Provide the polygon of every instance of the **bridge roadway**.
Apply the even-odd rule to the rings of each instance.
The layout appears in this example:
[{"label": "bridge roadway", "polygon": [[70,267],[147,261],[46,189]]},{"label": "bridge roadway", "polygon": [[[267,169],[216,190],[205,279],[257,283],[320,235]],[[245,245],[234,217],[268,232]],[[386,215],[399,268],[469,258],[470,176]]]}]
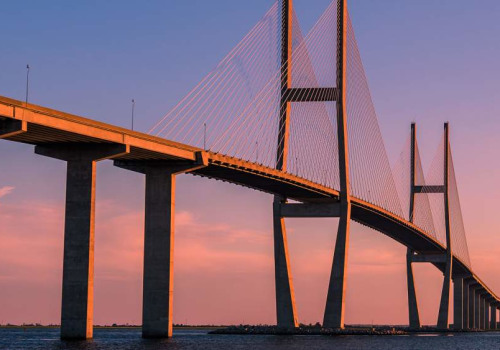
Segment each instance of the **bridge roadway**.
[{"label": "bridge roadway", "polygon": [[[0,96],[0,138],[8,140],[37,146],[60,147],[67,147],[72,144],[104,145],[119,145],[124,147],[123,152],[112,158],[118,166],[137,161],[156,161],[177,164],[193,164],[191,173],[232,183],[273,194],[305,203],[335,203],[339,195],[338,191],[290,174],[257,164],[223,155],[123,128],[43,107]],[[418,253],[428,255],[445,253],[446,249],[442,244],[415,225],[375,205],[352,196],[352,220],[369,227],[388,236]],[[491,305],[500,306],[500,299],[459,257],[453,256],[453,277],[464,278],[491,301]],[[436,260],[433,264],[444,273],[445,264]]]}]

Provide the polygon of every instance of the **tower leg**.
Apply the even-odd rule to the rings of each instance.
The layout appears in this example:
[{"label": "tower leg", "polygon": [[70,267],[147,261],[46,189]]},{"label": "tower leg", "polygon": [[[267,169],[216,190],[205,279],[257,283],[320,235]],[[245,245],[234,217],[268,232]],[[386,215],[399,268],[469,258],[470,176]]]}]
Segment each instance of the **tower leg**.
[{"label": "tower leg", "polygon": [[420,328],[420,324],[418,304],[416,293],[416,290],[412,265],[411,256],[413,255],[413,251],[409,248],[407,251],[407,277],[408,299],[409,323],[410,328]]},{"label": "tower leg", "polygon": [[333,262],[328,291],[324,317],[323,327],[328,328],[344,328],[345,297],[346,287],[349,240],[349,234],[351,211],[350,201],[341,201],[341,210],[339,222]]},{"label": "tower leg", "polygon": [[293,284],[290,266],[286,232],[284,219],[280,214],[280,208],[281,198],[275,198],[273,205],[274,248],[275,268],[275,281],[276,301],[277,323],[278,327],[287,328],[294,328],[298,326],[295,303]]},{"label": "tower leg", "polygon": [[447,255],[447,260],[444,278],[442,291],[438,319],[437,327],[441,329],[447,329],[449,326],[449,308],[451,285],[452,263],[452,258],[450,254]]}]

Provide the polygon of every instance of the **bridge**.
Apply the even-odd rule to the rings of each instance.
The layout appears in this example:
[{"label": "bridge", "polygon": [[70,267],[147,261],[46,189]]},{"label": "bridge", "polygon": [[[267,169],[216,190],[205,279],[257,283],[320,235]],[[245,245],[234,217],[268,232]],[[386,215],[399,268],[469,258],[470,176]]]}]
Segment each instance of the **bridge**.
[{"label": "bridge", "polygon": [[[339,221],[323,323],[324,328],[344,328],[350,220],[354,220],[407,246],[407,275],[409,326],[416,329],[421,326],[413,270],[413,263],[430,263],[444,274],[437,324],[440,329],[452,327],[457,330],[496,329],[500,299],[473,270],[468,251],[452,157],[448,123],[444,124],[443,139],[429,171],[424,177],[416,134],[416,125],[411,125],[408,140],[396,165],[390,166],[376,116],[345,0],[334,0],[307,35],[302,34],[291,0],[280,0],[205,79],[146,134],[0,96],[0,139],[33,145],[36,154],[66,161],[67,167],[61,331],[62,339],[84,339],[92,337],[93,315],[93,283],[96,162],[109,159],[119,168],[145,174],[145,229],[142,333],[144,337],[170,337],[172,333],[174,221],[176,176],[185,173],[221,180],[272,194],[277,326],[285,328],[298,327],[286,234],[285,217],[337,217]],[[453,309],[453,321],[449,319],[450,303]]]}]

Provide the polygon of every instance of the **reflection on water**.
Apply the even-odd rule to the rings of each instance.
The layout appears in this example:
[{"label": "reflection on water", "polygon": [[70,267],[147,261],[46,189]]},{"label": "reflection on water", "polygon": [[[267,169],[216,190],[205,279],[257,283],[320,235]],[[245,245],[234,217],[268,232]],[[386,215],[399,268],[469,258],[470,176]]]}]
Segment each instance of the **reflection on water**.
[{"label": "reflection on water", "polygon": [[426,334],[403,336],[338,336],[334,337],[322,336],[263,336],[241,335],[209,335],[203,330],[175,330],[173,338],[162,340],[145,340],[141,338],[140,329],[94,329],[94,340],[78,342],[59,341],[59,329],[15,329],[1,328],[0,333],[0,349],[75,349],[79,350],[134,349],[162,349],[185,350],[237,349],[241,350],[252,349],[315,349],[319,350],[328,349],[354,349],[358,350],[369,349],[373,350],[392,349],[411,350],[426,349],[462,349],[466,350],[475,349],[500,349],[500,332],[478,333]]}]

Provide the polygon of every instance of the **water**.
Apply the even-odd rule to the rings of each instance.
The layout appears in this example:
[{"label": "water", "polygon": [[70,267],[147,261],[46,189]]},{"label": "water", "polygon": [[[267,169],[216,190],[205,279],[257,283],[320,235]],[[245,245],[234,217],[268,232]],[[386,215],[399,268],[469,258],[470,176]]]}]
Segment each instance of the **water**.
[{"label": "water", "polygon": [[268,350],[281,349],[293,350],[298,349],[318,350],[331,349],[341,350],[346,349],[360,350],[369,349],[373,350],[396,349],[404,350],[433,349],[437,350],[458,349],[475,350],[500,349],[500,332],[451,334],[447,335],[376,336],[339,336],[335,337],[319,336],[266,336],[244,335],[209,335],[203,330],[175,330],[173,338],[164,340],[141,340],[140,329],[95,329],[94,334],[94,339],[90,341],[70,342],[59,340],[59,329],[8,329],[2,328],[0,332],[0,349],[55,349],[59,350],[68,349],[89,350],[124,349],[155,350],[159,349],[190,350],[232,349],[236,350],[257,349],[264,349]]}]

